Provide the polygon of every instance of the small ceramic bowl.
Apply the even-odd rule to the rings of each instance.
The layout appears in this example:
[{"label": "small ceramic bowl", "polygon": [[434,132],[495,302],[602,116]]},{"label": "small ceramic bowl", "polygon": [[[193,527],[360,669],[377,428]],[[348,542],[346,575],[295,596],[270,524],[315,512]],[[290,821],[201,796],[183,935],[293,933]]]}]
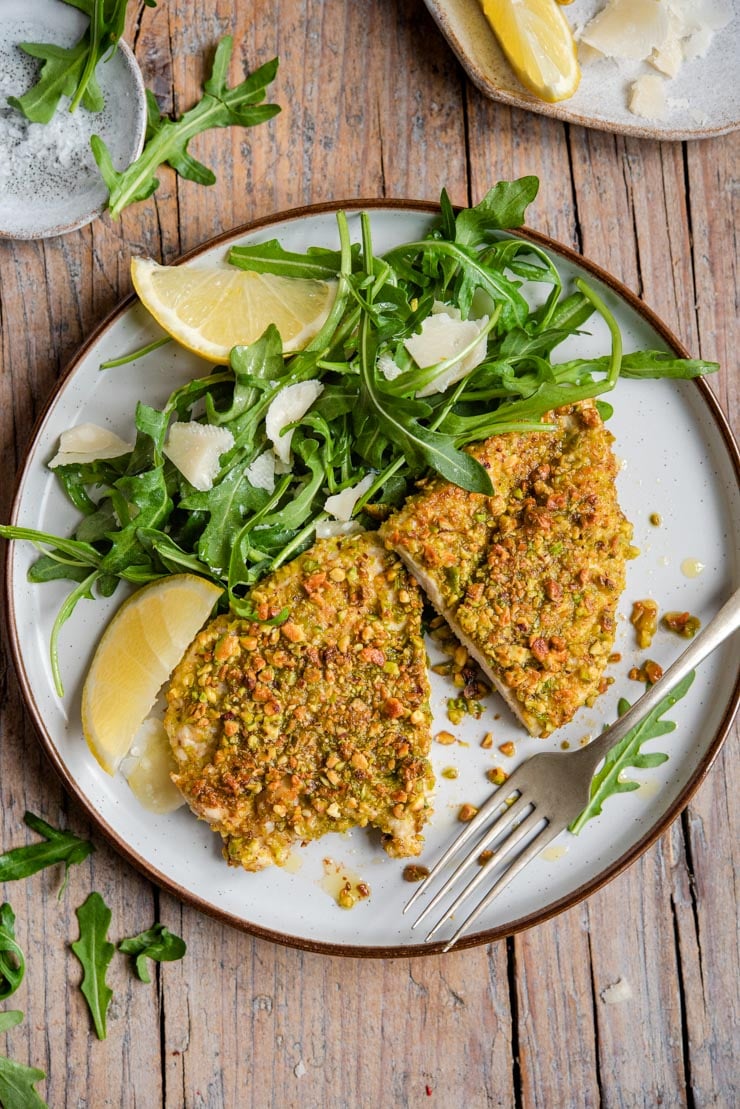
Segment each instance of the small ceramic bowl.
[{"label": "small ceramic bowl", "polygon": [[122,40],[112,58],[98,65],[96,75],[106,104],[100,113],[91,113],[81,106],[71,115],[62,103],[49,124],[30,123],[21,112],[7,104],[7,96],[20,96],[36,82],[42,63],[18,49],[19,42],[53,43],[65,47],[77,42],[90,22],[84,14],[59,0],[34,0],[33,5],[20,5],[17,0],[0,0],[0,238],[35,239],[65,234],[88,223],[105,210],[108,193],[92,154],[89,137],[96,133],[106,142],[116,169],[122,170],[142,152],[146,128],[146,96],[140,69],[130,49]]}]

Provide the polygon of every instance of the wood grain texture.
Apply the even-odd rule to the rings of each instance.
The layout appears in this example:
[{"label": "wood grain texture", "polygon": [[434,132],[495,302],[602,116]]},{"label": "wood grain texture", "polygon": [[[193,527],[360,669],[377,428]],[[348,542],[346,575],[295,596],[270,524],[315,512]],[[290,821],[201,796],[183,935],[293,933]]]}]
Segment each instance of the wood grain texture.
[{"label": "wood grain texture", "polygon": [[[738,1103],[736,1064],[739,965],[736,909],[738,744],[735,732],[685,813],[640,861],[592,898],[547,924],[498,945],[442,956],[379,962],[325,957],[257,941],[183,905],[132,870],[93,832],[96,853],[74,872],[60,900],[58,872],[3,886],[0,897],[12,901],[28,960],[27,977],[14,999],[26,1020],[4,1037],[0,1050],[48,1072],[41,1089],[50,1106],[218,1109],[444,1106],[568,1109],[572,1106],[731,1106]],[[711,384],[727,412],[738,412],[738,135],[692,144],[658,144],[583,130],[487,101],[467,81],[420,0],[259,0],[243,7],[226,0],[171,0],[153,9],[131,3],[127,31],[148,84],[166,111],[182,112],[195,101],[218,37],[235,35],[233,78],[278,54],[281,66],[273,95],[285,108],[274,121],[253,131],[220,131],[195,140],[192,151],[218,174],[217,185],[205,190],[163,169],[159,191],[112,223],[107,217],[69,236],[40,243],[0,242],[0,519],[9,515],[13,475],[25,454],[36,419],[73,352],[130,288],[129,256],[142,253],[167,262],[213,235],[284,208],[330,199],[387,196],[435,200],[444,186],[455,203],[477,202],[494,181],[534,172],[542,181],[529,223],[608,268],[653,307],[694,355],[721,360],[724,373]],[[105,1044],[95,1039],[78,989],[80,968],[67,945],[78,936],[75,909],[93,888],[111,905],[115,940],[160,920],[188,941],[186,959],[157,968],[151,987],[137,981],[123,959],[116,959],[110,975],[116,994]],[[88,821],[50,772],[23,707],[4,635],[0,645],[0,846],[26,842],[25,808],[89,836]],[[612,1005],[609,988],[621,980],[629,997]]]}]

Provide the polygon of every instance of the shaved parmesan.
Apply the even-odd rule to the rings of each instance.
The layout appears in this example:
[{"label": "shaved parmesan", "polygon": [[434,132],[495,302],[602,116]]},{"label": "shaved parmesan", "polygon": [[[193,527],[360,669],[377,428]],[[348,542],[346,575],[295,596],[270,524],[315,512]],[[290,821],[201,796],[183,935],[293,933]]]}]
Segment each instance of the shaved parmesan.
[{"label": "shaved parmesan", "polygon": [[61,434],[57,453],[48,464],[49,468],[53,469],[59,466],[71,464],[82,464],[100,460],[118,457],[133,450],[133,445],[124,441],[115,433],[91,423],[83,423]]},{"label": "shaved parmesan", "polygon": [[638,60],[646,59],[652,51],[662,46],[668,34],[670,24],[668,7],[659,0],[610,0],[612,1],[589,22],[581,35],[581,40],[606,56]]},{"label": "shaved parmesan", "polygon": [[729,0],[666,0],[668,7],[672,14],[681,24],[681,33],[685,35],[706,29],[713,32],[722,29],[732,20],[732,6]]},{"label": "shaved parmesan", "polygon": [[643,75],[633,82],[630,92],[629,109],[635,115],[649,119],[661,119],[665,117],[666,111],[665,81],[657,75]]},{"label": "shaved parmesan", "polygon": [[265,419],[266,434],[272,443],[276,455],[285,464],[290,463],[290,451],[293,429],[282,434],[284,430],[289,425],[301,419],[311,407],[323,390],[323,384],[317,380],[312,379],[304,382],[298,382],[288,386],[279,391],[268,408]]},{"label": "shaved parmesan", "polygon": [[341,522],[337,520],[325,520],[317,523],[315,530],[316,539],[327,538],[331,538],[342,535],[346,535],[358,533],[362,531],[361,525],[357,521]]},{"label": "shaved parmesan", "polygon": [[218,473],[220,456],[232,447],[234,443],[233,435],[228,429],[211,425],[194,422],[176,422],[171,426],[166,444],[163,449],[165,454],[196,490],[205,491],[211,489]]},{"label": "shaved parmesan", "polygon": [[432,313],[424,320],[419,333],[404,341],[404,346],[419,367],[423,369],[452,360],[452,364],[431,382],[418,391],[417,395],[421,397],[443,391],[466,376],[485,359],[487,348],[487,341],[485,335],[476,343],[489,322],[488,315],[476,320],[461,320],[459,310],[435,302]]},{"label": "shaved parmesan", "polygon": [[[610,0],[580,33],[581,61],[586,61],[585,51],[598,51],[598,56],[632,62],[646,62],[670,79],[677,76],[683,63],[706,55],[715,32],[727,25],[732,17],[732,9],[727,0]],[[657,78],[639,74],[630,89],[629,110],[644,118],[660,119],[665,115],[667,103],[676,106],[677,102],[666,99],[666,90],[657,83]]]},{"label": "shaved parmesan", "polygon": [[355,506],[360,497],[370,488],[374,479],[374,474],[366,474],[357,484],[327,498],[324,509],[338,520],[348,522],[351,518]]},{"label": "shaved parmesan", "polygon": [[271,450],[267,450],[254,459],[244,473],[252,486],[271,492],[275,489],[276,462],[275,456]]},{"label": "shaved parmesan", "polygon": [[660,72],[671,78],[676,76],[680,69],[684,59],[684,55],[680,39],[669,36],[661,47],[654,49],[649,59],[650,64]]},{"label": "shaved parmesan", "polygon": [[377,368],[382,373],[386,380],[392,381],[402,374],[402,370],[391,356],[387,352],[380,355],[377,360]]}]

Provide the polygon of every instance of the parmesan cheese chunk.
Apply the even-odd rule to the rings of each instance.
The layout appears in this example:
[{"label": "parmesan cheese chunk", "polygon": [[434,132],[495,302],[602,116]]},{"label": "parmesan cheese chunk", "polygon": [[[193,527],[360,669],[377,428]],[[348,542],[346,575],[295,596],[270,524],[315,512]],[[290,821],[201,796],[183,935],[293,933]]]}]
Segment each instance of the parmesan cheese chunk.
[{"label": "parmesan cheese chunk", "polygon": [[665,88],[665,81],[659,75],[643,75],[633,82],[630,92],[629,109],[635,115],[648,119],[664,119],[667,106]]},{"label": "parmesan cheese chunk", "polygon": [[386,352],[380,355],[377,360],[377,367],[387,381],[392,381],[404,372],[397,364],[390,354]]},{"label": "parmesan cheese chunk", "polygon": [[669,35],[661,47],[654,49],[648,60],[653,67],[671,79],[678,74],[684,59],[684,55],[681,40],[674,35]]},{"label": "parmesan cheese chunk", "polygon": [[92,423],[83,423],[61,434],[57,453],[48,464],[50,469],[69,464],[82,464],[99,460],[118,457],[133,450],[133,445],[126,442],[110,430],[102,428]]},{"label": "parmesan cheese chunk", "polygon": [[289,464],[291,443],[293,430],[283,433],[284,429],[289,425],[301,419],[311,407],[323,390],[323,384],[317,380],[312,379],[304,382],[298,382],[288,386],[279,391],[268,408],[265,419],[266,434],[272,443],[276,456],[285,464]]},{"label": "parmesan cheese chunk", "polygon": [[488,348],[485,334],[476,344],[475,341],[485,329],[489,321],[488,315],[475,319],[462,320],[458,309],[435,303],[432,313],[423,321],[420,332],[404,341],[404,346],[419,367],[425,369],[438,363],[454,360],[452,364],[431,382],[418,391],[417,396],[422,397],[443,391],[466,376],[484,360]]},{"label": "parmesan cheese chunk", "polygon": [[211,425],[194,422],[176,422],[171,425],[168,438],[164,448],[164,453],[196,490],[205,491],[211,489],[219,471],[220,456],[230,449],[234,443],[233,435],[228,429]]},{"label": "parmesan cheese chunk", "polygon": [[336,520],[325,520],[317,523],[315,533],[317,539],[328,538],[358,533],[362,531],[361,525],[356,521],[343,522]]},{"label": "parmesan cheese chunk", "polygon": [[670,27],[670,18],[667,6],[658,0],[612,0],[588,23],[581,35],[582,41],[609,57],[643,60],[649,57],[653,50],[660,49],[665,41]]},{"label": "parmesan cheese chunk", "polygon": [[346,522],[350,521],[355,506],[360,497],[370,488],[374,479],[374,474],[366,474],[357,484],[327,498],[324,507],[335,519]]},{"label": "parmesan cheese chunk", "polygon": [[268,492],[274,492],[276,470],[275,461],[275,456],[271,450],[267,450],[254,459],[245,472],[248,481],[256,488],[264,489]]}]

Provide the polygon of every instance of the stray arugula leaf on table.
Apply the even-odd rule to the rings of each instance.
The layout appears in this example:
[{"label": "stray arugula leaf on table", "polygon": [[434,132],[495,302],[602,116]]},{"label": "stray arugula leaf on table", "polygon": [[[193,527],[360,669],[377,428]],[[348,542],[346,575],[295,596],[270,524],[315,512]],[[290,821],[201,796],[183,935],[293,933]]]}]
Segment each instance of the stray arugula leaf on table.
[{"label": "stray arugula leaf on table", "polygon": [[90,842],[82,839],[67,831],[58,830],[31,812],[26,812],[23,819],[27,826],[44,838],[43,842],[28,845],[10,850],[0,856],[0,883],[26,878],[49,866],[63,863],[65,867],[65,877],[60,892],[60,897],[66,885],[70,866],[80,863],[92,853],[94,848]]},{"label": "stray arugula leaf on table", "polygon": [[112,915],[99,892],[92,892],[81,906],[75,910],[80,925],[80,938],[70,945],[83,967],[83,978],[80,989],[88,1004],[97,1036],[101,1041],[107,1037],[106,1016],[113,994],[105,979],[106,972],[115,952],[115,946],[106,938]]},{"label": "stray arugula leaf on table", "polygon": [[48,1109],[47,1103],[43,1100],[34,1088],[37,1082],[45,1079],[46,1073],[36,1068],[30,1067],[0,1055],[0,1105],[5,1109]]},{"label": "stray arugula leaf on table", "polygon": [[[657,766],[668,760],[669,756],[661,752],[642,752],[642,744],[672,732],[677,728],[675,723],[660,719],[687,693],[696,675],[693,671],[661,700],[659,704],[618,743],[608,752],[603,766],[592,779],[589,804],[568,828],[574,834],[578,834],[590,819],[601,814],[604,803],[610,796],[639,789],[639,782],[623,777],[623,772],[629,768],[645,769]],[[623,697],[618,703],[618,712],[621,717],[631,706]]]},{"label": "stray arugula leaf on table", "polygon": [[[37,1082],[47,1077],[43,1071],[17,1062],[0,1054],[0,1105],[5,1109],[48,1109],[47,1103],[40,1097],[34,1087]],[[23,1022],[23,1012],[16,1010],[8,1010],[0,1013],[0,1034],[7,1031]]]},{"label": "stray arugula leaf on table", "polygon": [[25,974],[25,960],[23,952],[16,940],[14,928],[15,922],[15,916],[9,903],[4,903],[0,908],[0,1001],[5,1001],[17,990]]},{"label": "stray arugula leaf on table", "polygon": [[[97,64],[113,55],[123,31],[128,0],[64,0],[88,16],[91,22],[77,43],[69,47],[48,44],[24,42],[18,45],[23,52],[43,61],[37,83],[19,97],[8,97],[8,103],[23,113],[30,121],[47,124],[54,116],[62,96],[71,97],[69,111],[74,112],[80,104],[91,112],[100,112],[105,104],[96,76]],[[154,7],[156,0],[144,0],[147,6]]]},{"label": "stray arugula leaf on table", "polygon": [[185,942],[178,936],[172,933],[162,923],[156,923],[152,928],[133,937],[127,938],[119,943],[118,950],[134,957],[136,973],[141,981],[147,983],[151,981],[146,960],[151,959],[157,962],[181,960],[186,953],[187,948]]},{"label": "stray arugula leaf on table", "polygon": [[148,198],[160,184],[155,175],[161,165],[168,164],[182,177],[204,185],[212,185],[216,179],[212,171],[194,158],[187,150],[190,140],[205,130],[230,126],[253,126],[268,120],[280,111],[279,105],[263,104],[267,86],[275,77],[278,66],[277,58],[263,65],[239,84],[230,89],[227,84],[233,41],[231,36],[226,36],[218,44],[210,78],[205,82],[203,98],[176,121],[163,116],[152,93],[147,90],[148,121],[145,147],[138,159],[121,172],[116,171],[105,143],[99,136],[92,136],[91,145],[96,161],[110,193],[109,210],[112,218],[116,220],[127,205]]}]

